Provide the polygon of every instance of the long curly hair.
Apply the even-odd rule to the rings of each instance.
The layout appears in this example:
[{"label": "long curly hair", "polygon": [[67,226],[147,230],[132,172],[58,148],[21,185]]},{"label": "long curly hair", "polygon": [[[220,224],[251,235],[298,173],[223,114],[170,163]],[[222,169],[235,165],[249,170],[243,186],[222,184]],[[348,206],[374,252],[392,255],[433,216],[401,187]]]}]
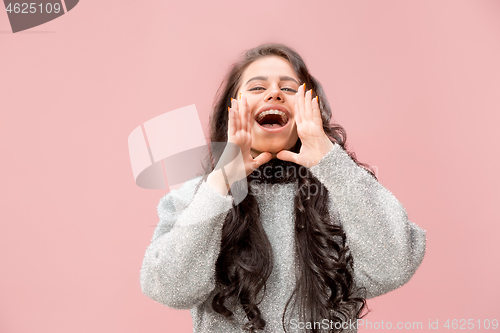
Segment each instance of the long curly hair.
[{"label": "long curly hair", "polygon": [[[257,181],[270,181],[258,177],[266,167],[287,166],[282,176],[272,179],[272,182],[295,182],[296,187],[294,203],[295,217],[295,248],[297,255],[296,287],[286,305],[282,318],[283,329],[287,332],[286,322],[287,312],[297,309],[302,322],[317,322],[325,319],[340,322],[359,317],[367,309],[365,299],[360,296],[362,291],[355,289],[352,273],[352,260],[346,244],[346,236],[338,217],[329,210],[328,191],[316,177],[306,168],[297,164],[273,159],[248,176],[249,183]],[[273,265],[272,248],[260,220],[259,207],[252,186],[248,186],[248,194],[242,202],[233,206],[226,218],[222,231],[221,249],[216,265],[216,273],[218,290],[213,299],[212,306],[214,310],[229,319],[233,316],[230,304],[235,300],[240,303],[248,320],[244,328],[251,333],[263,329],[266,323],[258,307],[265,292],[266,282],[271,273]],[[339,124],[330,124],[332,113],[324,92],[318,81],[311,76],[304,62],[295,50],[282,44],[270,43],[248,50],[240,61],[232,65],[217,92],[210,120],[210,142],[227,142],[228,120],[227,107],[231,105],[231,98],[236,98],[243,72],[256,59],[272,55],[284,58],[291,64],[301,84],[306,83],[306,89],[312,89],[314,94],[318,96],[324,131],[331,141],[337,143],[345,150],[346,136],[345,130]],[[212,149],[207,160],[207,170],[213,170],[223,151]],[[365,168],[376,179],[372,167],[358,161],[354,153],[348,152],[349,156],[359,165]],[[310,189],[314,185],[322,195],[312,195]],[[299,152],[301,144],[299,139],[291,151]],[[308,333],[318,333],[319,329],[307,329]],[[333,328],[328,332],[338,332],[342,329]]]}]

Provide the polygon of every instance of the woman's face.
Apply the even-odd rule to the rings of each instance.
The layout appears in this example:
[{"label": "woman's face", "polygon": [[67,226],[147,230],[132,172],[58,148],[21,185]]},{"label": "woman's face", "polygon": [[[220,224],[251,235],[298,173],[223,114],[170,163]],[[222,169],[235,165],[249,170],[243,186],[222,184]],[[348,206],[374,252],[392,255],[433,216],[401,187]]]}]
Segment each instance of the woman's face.
[{"label": "woman's face", "polygon": [[253,61],[243,73],[238,92],[246,97],[251,115],[252,156],[256,156],[262,152],[269,152],[275,154],[284,149],[289,149],[294,146],[298,138],[297,130],[294,118],[295,113],[294,106],[294,100],[300,83],[290,63],[286,60],[277,56],[266,56]]}]

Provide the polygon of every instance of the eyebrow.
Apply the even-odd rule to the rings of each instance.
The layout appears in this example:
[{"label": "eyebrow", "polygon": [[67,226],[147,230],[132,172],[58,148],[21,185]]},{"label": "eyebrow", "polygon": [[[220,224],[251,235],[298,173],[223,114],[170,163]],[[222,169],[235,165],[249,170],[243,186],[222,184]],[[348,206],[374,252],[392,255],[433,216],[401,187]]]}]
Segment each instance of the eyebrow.
[{"label": "eyebrow", "polygon": [[[248,80],[245,85],[249,85],[247,84],[252,81],[257,80],[267,81],[268,79],[268,77],[266,76],[257,76]],[[292,81],[300,85],[294,78],[287,76],[281,76],[278,78],[282,81]]]}]

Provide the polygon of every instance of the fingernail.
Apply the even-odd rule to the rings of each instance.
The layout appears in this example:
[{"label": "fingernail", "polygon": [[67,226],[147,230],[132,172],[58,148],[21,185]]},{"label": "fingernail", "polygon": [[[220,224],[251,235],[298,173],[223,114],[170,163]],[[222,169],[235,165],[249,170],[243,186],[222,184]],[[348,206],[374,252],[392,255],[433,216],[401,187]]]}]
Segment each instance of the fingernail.
[{"label": "fingernail", "polygon": [[310,89],[311,95],[312,93],[312,89]]},{"label": "fingernail", "polygon": [[319,102],[318,97],[317,95],[316,98],[317,102]]},{"label": "fingernail", "polygon": [[228,107],[228,112],[230,112],[230,107]]},{"label": "fingernail", "polygon": [[239,94],[239,98],[241,101],[241,91]]},{"label": "fingernail", "polygon": [[304,82],[303,86],[304,92],[306,88],[306,84]]},{"label": "fingernail", "polygon": [[231,103],[233,100],[233,98],[231,98]]}]

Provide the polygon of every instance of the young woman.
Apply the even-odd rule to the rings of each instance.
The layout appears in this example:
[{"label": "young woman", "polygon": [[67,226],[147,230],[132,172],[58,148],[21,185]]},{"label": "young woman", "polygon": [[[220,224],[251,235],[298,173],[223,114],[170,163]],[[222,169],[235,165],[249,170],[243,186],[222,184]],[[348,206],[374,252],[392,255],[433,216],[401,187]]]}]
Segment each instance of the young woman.
[{"label": "young woman", "polygon": [[[378,296],[400,287],[410,279],[423,259],[425,248],[425,231],[409,221],[405,209],[393,195],[378,182],[370,168],[356,160],[355,155],[345,151],[345,132],[340,125],[330,124],[331,110],[321,86],[309,73],[301,57],[293,50],[281,44],[265,44],[248,51],[242,60],[232,66],[216,99],[210,125],[211,142],[228,142],[240,148],[243,164],[229,163],[223,169],[215,167],[224,151],[212,149],[209,177],[195,178],[161,199],[158,206],[159,222],[144,258],[140,279],[143,293],[160,303],[176,309],[191,309],[195,332],[233,333],[238,332],[356,332],[356,320],[366,308],[366,299]],[[242,167],[247,177],[248,195],[236,205],[232,193],[236,176]]]}]

